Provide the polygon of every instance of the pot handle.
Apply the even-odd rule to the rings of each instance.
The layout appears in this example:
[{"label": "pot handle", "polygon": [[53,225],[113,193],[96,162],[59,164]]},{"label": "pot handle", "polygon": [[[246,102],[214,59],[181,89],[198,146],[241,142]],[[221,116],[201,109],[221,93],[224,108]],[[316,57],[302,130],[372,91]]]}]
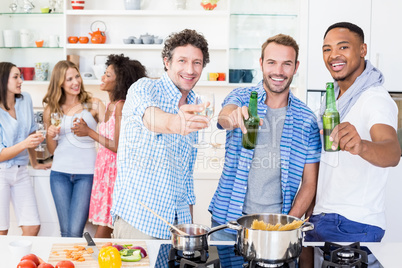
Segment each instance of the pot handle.
[{"label": "pot handle", "polygon": [[228,228],[228,225],[226,224],[222,224],[224,225],[220,225],[215,227],[211,229],[210,230],[207,234],[208,234],[208,236],[213,233],[220,230]]},{"label": "pot handle", "polygon": [[304,232],[309,231],[314,229],[314,224],[310,222],[305,222],[301,227],[301,231]]},{"label": "pot handle", "polygon": [[231,222],[227,222],[229,223],[227,224],[229,228],[239,231],[243,229],[243,225],[242,227],[237,221],[229,221]]}]

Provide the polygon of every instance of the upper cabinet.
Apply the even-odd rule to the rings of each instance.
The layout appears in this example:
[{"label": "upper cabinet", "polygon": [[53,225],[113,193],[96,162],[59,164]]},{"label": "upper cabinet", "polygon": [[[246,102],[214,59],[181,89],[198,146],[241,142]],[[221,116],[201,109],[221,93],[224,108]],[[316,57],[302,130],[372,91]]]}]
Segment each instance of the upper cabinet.
[{"label": "upper cabinet", "polygon": [[402,1],[386,0],[372,0],[372,15],[370,53],[370,58],[374,66],[375,66],[385,75],[385,81],[384,85],[388,91],[393,92],[397,91],[402,92],[402,85],[399,79],[401,72],[400,62],[402,62],[402,54],[399,52],[397,47],[402,43],[402,35],[399,33],[402,26],[401,18],[399,17],[402,10]]},{"label": "upper cabinet", "polygon": [[300,13],[298,0],[252,0],[248,1],[240,0],[232,0],[230,7],[229,56],[229,69],[242,70],[244,76],[244,70],[252,70],[254,77],[252,81],[254,83],[260,81],[262,77],[259,60],[261,56],[261,45],[270,37],[280,33],[287,34],[299,41],[300,25],[299,15]]}]

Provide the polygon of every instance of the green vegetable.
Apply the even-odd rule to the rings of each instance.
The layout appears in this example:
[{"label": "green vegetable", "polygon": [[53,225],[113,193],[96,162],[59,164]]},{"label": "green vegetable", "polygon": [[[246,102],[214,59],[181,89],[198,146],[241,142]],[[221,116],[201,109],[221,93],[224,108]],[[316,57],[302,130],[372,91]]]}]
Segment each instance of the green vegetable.
[{"label": "green vegetable", "polygon": [[121,260],[125,262],[136,262],[141,260],[141,251],[139,250],[128,249],[124,249],[119,252],[121,256]]}]

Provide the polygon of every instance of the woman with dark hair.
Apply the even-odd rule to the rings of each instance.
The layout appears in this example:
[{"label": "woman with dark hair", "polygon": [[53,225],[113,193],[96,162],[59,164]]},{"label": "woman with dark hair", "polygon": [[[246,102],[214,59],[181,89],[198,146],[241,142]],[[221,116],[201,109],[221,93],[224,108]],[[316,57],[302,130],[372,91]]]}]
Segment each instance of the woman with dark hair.
[{"label": "woman with dark hair", "polygon": [[27,167],[29,159],[33,168],[38,169],[45,169],[50,168],[51,164],[37,164],[35,148],[44,140],[43,134],[36,134],[36,126],[34,118],[32,101],[29,94],[21,91],[22,81],[19,70],[14,64],[7,62],[0,62],[0,235],[7,235],[9,227],[10,216],[9,216],[10,198],[13,204],[18,224],[22,230],[22,235],[35,236],[38,234],[40,227],[40,221],[33,186],[29,176]]},{"label": "woman with dark hair", "polygon": [[[82,80],[78,67],[70,61],[63,60],[58,62],[53,69],[48,89],[43,101],[46,105],[44,112],[44,120],[48,127],[46,142],[50,153],[54,154],[50,178],[50,185],[58,216],[62,237],[82,237],[84,228],[87,221],[95,166],[96,154],[95,142],[87,137],[77,137],[71,130],[78,120],[85,121],[91,129],[96,129],[98,122],[103,121],[104,105],[99,99],[91,97],[90,93],[86,92]],[[62,113],[62,119],[59,126],[51,125],[51,113]]]},{"label": "woman with dark hair", "polygon": [[117,173],[116,160],[116,154],[118,147],[122,110],[128,89],[135,82],[139,79],[146,76],[146,71],[144,66],[138,61],[129,59],[122,54],[120,55],[109,55],[106,65],[108,66],[105,73],[102,77],[102,82],[99,89],[108,92],[110,101],[107,107],[104,121],[99,124],[99,134],[87,126],[85,120],[81,120],[73,129],[74,133],[78,136],[88,136],[100,143],[99,147],[96,162],[89,214],[89,221],[98,226],[95,236],[97,238],[110,238],[113,230],[112,223],[112,218],[110,214],[110,210],[112,205],[112,194]]}]

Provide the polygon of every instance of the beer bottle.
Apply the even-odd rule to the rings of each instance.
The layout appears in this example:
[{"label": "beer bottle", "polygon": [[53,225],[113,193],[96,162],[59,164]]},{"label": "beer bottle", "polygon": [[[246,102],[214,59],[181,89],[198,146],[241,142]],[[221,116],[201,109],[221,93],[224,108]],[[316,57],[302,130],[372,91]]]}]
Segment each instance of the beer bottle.
[{"label": "beer bottle", "polygon": [[248,109],[249,117],[247,120],[244,120],[244,124],[247,130],[247,134],[243,134],[242,141],[242,146],[247,149],[254,149],[257,142],[257,137],[260,119],[258,115],[258,111],[257,104],[258,94],[256,91],[252,91],[250,97],[249,105]]},{"label": "beer bottle", "polygon": [[339,112],[337,111],[336,106],[335,96],[334,89],[334,83],[330,82],[326,84],[326,109],[324,113],[322,118],[323,122],[324,142],[324,150],[328,152],[333,152],[338,151],[340,150],[339,146],[334,150],[330,147],[332,147],[332,143],[329,139],[330,136],[335,126],[339,124],[340,120]]}]

